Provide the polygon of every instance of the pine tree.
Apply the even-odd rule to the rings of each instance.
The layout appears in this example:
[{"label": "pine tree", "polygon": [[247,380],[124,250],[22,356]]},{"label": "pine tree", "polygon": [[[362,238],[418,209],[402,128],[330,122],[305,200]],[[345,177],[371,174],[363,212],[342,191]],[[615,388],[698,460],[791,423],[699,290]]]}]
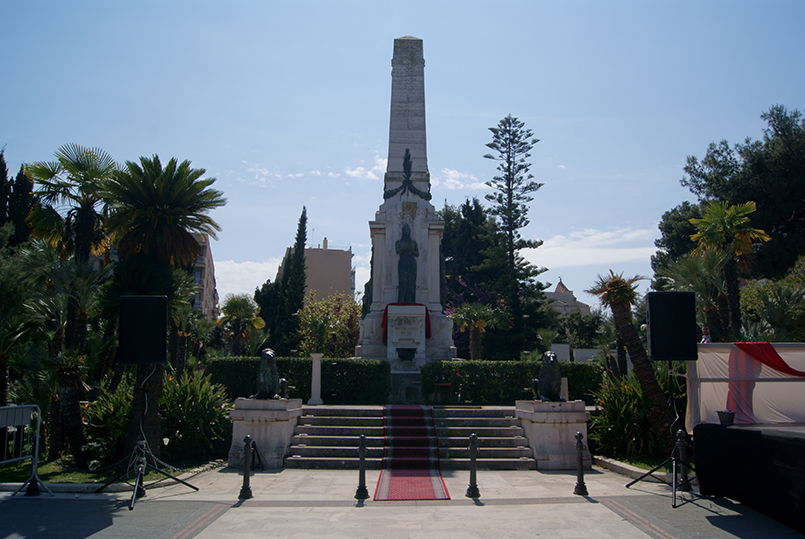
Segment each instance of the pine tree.
[{"label": "pine tree", "polygon": [[534,199],[529,195],[538,190],[543,184],[533,181],[528,160],[531,150],[538,141],[530,129],[525,128],[525,124],[508,114],[496,127],[489,128],[494,137],[487,147],[494,150],[495,154],[485,154],[485,158],[500,161],[497,170],[501,173],[486,183],[494,191],[486,195],[486,199],[493,204],[489,212],[499,220],[499,241],[485,250],[486,259],[482,268],[496,270],[497,278],[492,288],[503,297],[511,317],[512,325],[506,341],[510,346],[507,355],[517,357],[527,343],[524,328],[525,303],[538,299],[544,286],[535,280],[536,276],[546,270],[529,264],[520,253],[522,249],[539,247],[543,241],[523,239],[519,231],[528,225],[528,203]]}]

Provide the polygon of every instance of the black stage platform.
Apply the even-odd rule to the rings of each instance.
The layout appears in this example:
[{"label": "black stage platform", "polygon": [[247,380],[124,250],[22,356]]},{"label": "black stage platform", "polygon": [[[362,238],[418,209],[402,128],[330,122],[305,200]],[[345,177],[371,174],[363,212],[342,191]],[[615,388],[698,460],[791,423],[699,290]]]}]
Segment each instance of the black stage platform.
[{"label": "black stage platform", "polygon": [[805,534],[805,424],[734,426],[725,427],[720,425],[700,424],[694,430],[696,474],[699,482],[701,494],[725,497],[741,502]]}]

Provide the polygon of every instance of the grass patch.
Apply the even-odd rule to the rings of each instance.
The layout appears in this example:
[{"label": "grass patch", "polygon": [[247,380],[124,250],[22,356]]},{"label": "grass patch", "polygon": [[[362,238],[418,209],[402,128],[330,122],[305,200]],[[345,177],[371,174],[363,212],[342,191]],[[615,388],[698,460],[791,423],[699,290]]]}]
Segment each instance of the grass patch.
[{"label": "grass patch", "polygon": [[[38,473],[39,477],[44,483],[71,484],[104,484],[125,470],[121,467],[97,472],[73,469],[61,461],[39,462]],[[0,483],[21,483],[27,480],[31,474],[31,461],[17,462],[0,467]],[[207,463],[207,460],[195,462],[184,462],[178,467],[184,470],[194,469]],[[148,471],[144,481],[149,482],[165,478],[162,474],[152,471]],[[134,481],[136,471],[132,470],[128,475],[121,478],[120,482]],[[175,476],[181,475],[182,472],[174,469],[164,469],[168,473]]]}]

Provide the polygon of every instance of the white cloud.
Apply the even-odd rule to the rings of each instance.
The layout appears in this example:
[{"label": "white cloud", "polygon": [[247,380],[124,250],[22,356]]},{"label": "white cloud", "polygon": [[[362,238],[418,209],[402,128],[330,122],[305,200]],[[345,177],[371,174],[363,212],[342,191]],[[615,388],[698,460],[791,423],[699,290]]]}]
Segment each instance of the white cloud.
[{"label": "white cloud", "polygon": [[372,167],[368,168],[361,166],[353,169],[349,167],[345,168],[345,174],[348,176],[359,179],[372,180],[378,180],[384,175],[387,164],[387,160],[377,154],[373,157],[375,163]]},{"label": "white cloud", "polygon": [[216,285],[221,305],[228,294],[241,294],[246,293],[250,295],[269,279],[274,280],[281,258],[272,258],[266,261],[260,262],[247,261],[243,262],[236,262],[231,260],[215,261],[215,269]]},{"label": "white cloud", "polygon": [[582,266],[602,266],[640,260],[645,262],[656,250],[654,240],[657,234],[656,229],[634,229],[626,227],[603,231],[591,229],[573,232],[567,235],[558,235],[548,239],[537,249],[528,249],[523,252],[523,256],[532,263],[538,266],[546,266],[552,269]]},{"label": "white cloud", "polygon": [[474,175],[467,173],[463,173],[455,169],[443,168],[438,175],[432,176],[431,181],[432,187],[437,188],[441,188],[451,190],[470,190],[487,189],[485,183],[477,179]]}]

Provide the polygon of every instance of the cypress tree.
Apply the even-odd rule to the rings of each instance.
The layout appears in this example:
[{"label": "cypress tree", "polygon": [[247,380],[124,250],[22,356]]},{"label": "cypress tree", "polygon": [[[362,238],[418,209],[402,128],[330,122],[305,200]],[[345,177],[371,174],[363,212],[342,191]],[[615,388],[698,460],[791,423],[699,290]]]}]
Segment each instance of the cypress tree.
[{"label": "cypress tree", "polygon": [[0,228],[8,221],[8,201],[11,189],[11,185],[8,178],[8,170],[4,154],[5,148],[4,146],[0,151]]},{"label": "cypress tree", "polygon": [[31,236],[31,225],[27,222],[27,218],[34,204],[33,186],[33,182],[29,179],[24,170],[22,165],[13,183],[7,206],[8,221],[14,223],[14,234],[11,239],[10,244],[16,246],[26,241]]}]

